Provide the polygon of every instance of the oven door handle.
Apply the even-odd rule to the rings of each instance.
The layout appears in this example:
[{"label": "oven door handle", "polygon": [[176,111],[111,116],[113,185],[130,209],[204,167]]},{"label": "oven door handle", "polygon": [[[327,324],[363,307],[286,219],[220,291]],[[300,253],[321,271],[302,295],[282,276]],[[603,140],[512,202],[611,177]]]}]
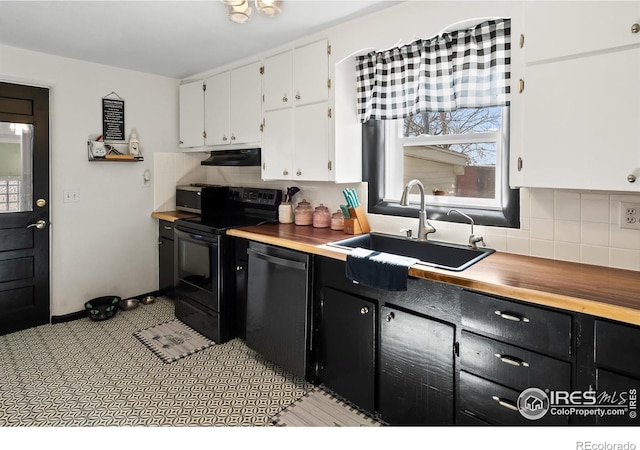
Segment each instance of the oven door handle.
[{"label": "oven door handle", "polygon": [[187,232],[177,229],[173,230],[176,234],[176,235],[185,239],[188,239],[195,240],[207,243],[217,243],[216,239],[211,237]]},{"label": "oven door handle", "polygon": [[272,255],[268,255],[257,251],[253,249],[249,248],[247,252],[250,256],[254,256],[267,262],[295,269],[302,270],[306,270],[306,263],[286,259]]}]

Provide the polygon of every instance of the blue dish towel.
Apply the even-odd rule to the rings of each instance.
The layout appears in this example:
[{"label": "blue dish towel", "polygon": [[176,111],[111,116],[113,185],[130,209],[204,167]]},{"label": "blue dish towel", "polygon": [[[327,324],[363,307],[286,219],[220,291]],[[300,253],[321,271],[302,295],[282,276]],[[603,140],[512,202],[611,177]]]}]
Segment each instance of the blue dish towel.
[{"label": "blue dish towel", "polygon": [[360,248],[356,248],[347,255],[346,266],[346,277],[352,281],[365,286],[382,289],[390,291],[407,291],[408,270],[410,266],[420,261],[416,258],[412,258],[381,252]]}]

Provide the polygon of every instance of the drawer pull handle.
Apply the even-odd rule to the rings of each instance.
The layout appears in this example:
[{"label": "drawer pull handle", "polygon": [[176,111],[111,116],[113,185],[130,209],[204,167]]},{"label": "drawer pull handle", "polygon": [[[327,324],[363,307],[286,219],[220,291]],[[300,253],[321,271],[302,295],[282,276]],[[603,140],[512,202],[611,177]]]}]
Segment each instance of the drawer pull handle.
[{"label": "drawer pull handle", "polygon": [[511,313],[499,311],[495,311],[495,314],[503,318],[503,319],[518,322],[523,322],[528,323],[529,321],[528,317],[521,316]]},{"label": "drawer pull handle", "polygon": [[499,354],[500,353],[497,353],[493,355],[498,358],[503,362],[510,365],[521,367],[529,367],[529,364],[527,362],[511,356]]},{"label": "drawer pull handle", "polygon": [[508,400],[495,396],[493,396],[492,399],[497,402],[501,406],[507,409],[514,411],[518,411],[518,407],[512,402]]}]

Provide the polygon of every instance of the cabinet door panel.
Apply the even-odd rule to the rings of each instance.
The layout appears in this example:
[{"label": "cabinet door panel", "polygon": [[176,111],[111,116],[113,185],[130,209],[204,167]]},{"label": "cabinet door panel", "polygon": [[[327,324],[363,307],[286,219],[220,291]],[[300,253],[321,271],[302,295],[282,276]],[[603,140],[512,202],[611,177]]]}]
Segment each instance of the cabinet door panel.
[{"label": "cabinet door panel", "polygon": [[324,40],[295,49],[294,54],[294,82],[295,86],[293,94],[295,99],[295,104],[300,105],[312,103],[328,99],[328,64],[327,41]]},{"label": "cabinet door panel", "polygon": [[640,360],[637,355],[640,355],[640,328],[639,328],[597,320],[595,322],[595,360],[597,365],[601,367],[605,367],[640,378]]},{"label": "cabinet door panel", "polygon": [[623,191],[640,191],[640,182],[629,183],[626,176],[633,174],[640,177],[640,134],[636,131],[640,125],[640,84],[637,79],[640,68],[640,48],[634,48],[625,50],[545,64],[530,65],[526,70],[526,83],[524,93],[524,114],[522,120],[523,137],[518,144],[523,147],[523,182],[525,186],[534,187]]},{"label": "cabinet door panel", "polygon": [[380,352],[379,411],[383,420],[391,424],[405,425],[452,424],[454,419],[453,398],[453,357],[454,327],[436,321],[383,306],[380,310]]},{"label": "cabinet door panel", "polygon": [[375,374],[375,330],[376,316],[375,303],[370,301],[329,288],[325,288],[323,292],[323,300],[321,317],[323,370],[322,381],[325,386],[368,412],[374,412]]},{"label": "cabinet door panel", "polygon": [[261,86],[260,63],[258,62],[231,70],[230,90],[231,94],[230,117],[230,134],[231,144],[256,143],[260,142],[261,136],[260,128],[262,115],[261,110]]},{"label": "cabinet door panel", "polygon": [[[600,396],[597,404],[630,406],[630,401],[634,400],[636,402],[633,406],[636,412],[638,407],[637,401],[640,390],[640,379],[632,378],[597,368],[596,373],[596,390]],[[596,421],[597,424],[615,425],[631,425],[638,426],[640,421],[637,417],[632,418],[628,415],[630,411],[625,411],[626,414],[597,416]],[[630,396],[636,396],[633,400]]]},{"label": "cabinet door panel", "polygon": [[295,146],[294,173],[293,178],[297,180],[320,181],[329,181],[329,174],[328,125],[329,121],[327,102],[295,108],[295,119],[294,142]]},{"label": "cabinet door panel", "polygon": [[524,2],[525,32],[525,58],[527,62],[556,58],[640,43],[640,34],[631,33],[630,26],[640,20],[640,7],[637,2],[559,2],[551,1],[537,2]]},{"label": "cabinet door panel", "polygon": [[204,94],[202,81],[198,81],[179,86],[179,115],[180,147],[185,148],[203,146],[204,142],[203,134],[204,128]]},{"label": "cabinet door panel", "polygon": [[206,79],[205,104],[205,129],[207,134],[206,141],[207,145],[212,145],[229,144],[229,130],[230,120],[229,116],[230,96],[230,72],[225,72]]},{"label": "cabinet door panel", "polygon": [[293,113],[293,109],[283,109],[267,112],[265,112],[265,125],[262,142],[262,159],[263,163],[262,172],[262,179],[266,180],[271,179],[292,179],[294,171],[292,167],[294,150],[293,142],[292,117]]},{"label": "cabinet door panel", "polygon": [[264,64],[263,89],[263,107],[265,111],[287,107],[292,107],[294,103],[294,99],[292,93],[293,78],[292,59],[292,52],[288,51],[265,59]]}]

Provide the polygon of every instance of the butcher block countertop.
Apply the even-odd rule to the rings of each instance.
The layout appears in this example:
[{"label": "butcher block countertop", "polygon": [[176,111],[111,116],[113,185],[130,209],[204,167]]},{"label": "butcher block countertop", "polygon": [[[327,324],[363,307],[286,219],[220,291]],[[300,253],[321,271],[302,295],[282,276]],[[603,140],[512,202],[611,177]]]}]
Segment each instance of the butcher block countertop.
[{"label": "butcher block countertop", "polygon": [[[495,252],[462,272],[455,272],[433,268],[418,264],[410,267],[409,276],[453,284],[483,292],[532,303],[601,317],[640,326],[640,272],[497,252]],[[229,235],[346,261],[349,251],[327,246],[326,243],[350,237],[342,232],[291,224],[274,224],[232,229],[228,231]]]},{"label": "butcher block countertop", "polygon": [[171,222],[174,222],[179,219],[189,218],[198,216],[197,214],[181,211],[158,211],[151,214],[153,218],[164,220]]}]

